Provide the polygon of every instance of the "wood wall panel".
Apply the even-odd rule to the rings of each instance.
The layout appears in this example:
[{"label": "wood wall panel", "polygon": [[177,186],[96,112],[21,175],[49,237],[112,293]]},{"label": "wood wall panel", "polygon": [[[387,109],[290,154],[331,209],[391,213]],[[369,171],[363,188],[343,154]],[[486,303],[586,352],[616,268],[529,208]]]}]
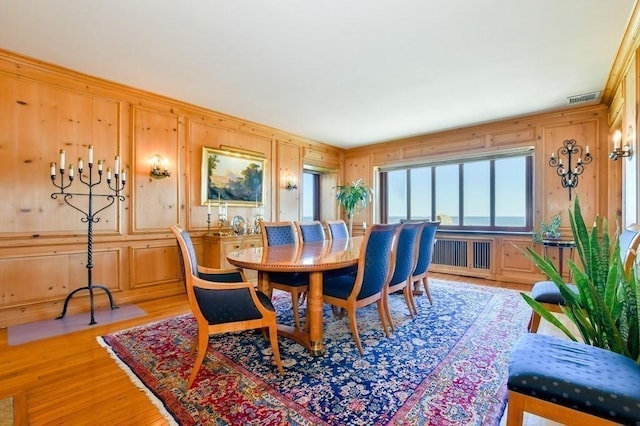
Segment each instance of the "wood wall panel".
[{"label": "wood wall panel", "polygon": [[[156,231],[163,231],[173,224],[180,223],[180,211],[178,201],[178,184],[180,173],[178,149],[179,127],[179,120],[175,115],[167,114],[140,108],[134,108],[134,159],[135,163],[133,179],[134,232]],[[168,159],[168,166],[171,176],[165,178],[157,179],[150,176],[151,160],[156,154]]]},{"label": "wood wall panel", "polygon": [[158,283],[181,281],[182,274],[178,258],[178,253],[177,244],[168,246],[150,247],[131,247],[132,270],[131,287],[133,289],[144,287],[152,286]]},{"label": "wood wall panel", "polygon": [[[348,184],[359,179],[363,179],[363,182],[368,186],[372,188],[374,187],[374,173],[371,162],[371,155],[364,153],[360,153],[360,155],[345,158],[345,167],[344,172],[345,180],[340,184]],[[353,228],[361,228],[363,222],[369,223],[369,224],[374,222],[374,217],[371,204],[369,207],[354,215],[353,222]],[[342,207],[339,207],[342,218],[347,221],[346,216]]]},{"label": "wood wall panel", "polygon": [[[302,179],[302,151],[300,147],[288,143],[278,142],[277,147],[277,151],[278,173],[277,177],[278,193],[278,201],[277,199],[278,210],[277,221],[297,221],[301,220],[301,204],[300,191]],[[298,187],[298,189],[288,190],[285,187],[288,179],[293,179],[293,181]]]},{"label": "wood wall panel", "polygon": [[[271,151],[272,145],[271,140],[262,136],[253,134],[244,134],[238,131],[216,127],[215,123],[204,121],[187,120],[190,145],[188,160],[188,166],[191,171],[187,176],[189,187],[187,202],[191,207],[189,218],[189,226],[193,229],[206,229],[207,209],[202,203],[202,152],[204,147],[234,151],[265,158],[265,179],[264,202],[265,220],[270,220],[272,191],[270,185],[272,173]],[[249,223],[253,222],[256,212],[255,207],[237,206],[230,205],[228,209],[228,220],[238,215],[246,219]],[[218,226],[215,207],[211,219],[213,228]]]},{"label": "wood wall panel", "polygon": [[[576,192],[580,197],[587,221],[591,221],[596,213],[608,217],[614,217],[620,203],[611,203],[616,193],[615,184],[609,185],[608,167],[610,162],[607,157],[608,112],[606,106],[596,105],[501,121],[428,135],[403,139],[347,150],[345,154],[345,181],[364,176],[373,181],[377,167],[414,164],[449,158],[472,157],[510,149],[534,149],[534,223],[537,228],[541,220],[548,221],[551,216],[559,212],[563,215],[562,229],[566,235],[570,232],[567,212],[571,204],[568,197],[568,191],[560,186],[560,181],[554,169],[548,166],[549,155],[561,145],[564,139],[576,139],[581,146],[589,145],[594,158],[591,164],[586,165]],[[497,265],[492,277],[510,281],[530,283],[543,278],[542,274],[530,268],[512,248],[511,241],[523,241],[516,235],[511,237],[501,237],[502,243],[494,245],[493,258]],[[373,215],[375,206],[370,206],[366,214]]]},{"label": "wood wall panel", "polygon": [[[302,171],[302,149],[320,153],[322,160],[333,161],[342,155],[342,150],[259,124],[140,90],[126,87],[0,50],[0,152],[6,166],[0,177],[0,194],[5,202],[0,207],[0,264],[3,274],[0,303],[0,327],[54,317],[60,313],[62,300],[73,289],[86,284],[86,224],[80,221],[80,215],[60,199],[52,200],[50,194],[55,190],[49,178],[49,162],[58,161],[60,148],[66,149],[67,164],[75,163],[78,157],[86,159],[88,146],[93,144],[95,161],[102,158],[111,169],[117,154],[129,177],[124,191],[125,201],[98,214],[100,221],[94,225],[94,281],[113,289],[117,304],[132,303],[185,292],[178,274],[178,261],[174,238],[167,228],[177,222],[192,233],[197,252],[201,252],[200,236],[206,232],[206,207],[201,206],[200,191],[202,146],[256,152],[265,157],[265,220],[271,220],[277,211],[273,170],[277,170],[276,141],[282,141],[298,153],[292,163],[287,160],[285,167]],[[156,153],[168,158],[171,177],[159,180],[151,179],[149,160]],[[229,216],[240,215],[252,221],[256,208],[229,206]],[[89,310],[86,296],[79,294],[73,297],[69,312]],[[97,306],[104,307],[107,302],[105,295],[98,291]],[[104,181],[95,191],[107,192]],[[296,211],[296,207],[287,203],[286,212]],[[51,277],[58,282],[49,289]]]}]

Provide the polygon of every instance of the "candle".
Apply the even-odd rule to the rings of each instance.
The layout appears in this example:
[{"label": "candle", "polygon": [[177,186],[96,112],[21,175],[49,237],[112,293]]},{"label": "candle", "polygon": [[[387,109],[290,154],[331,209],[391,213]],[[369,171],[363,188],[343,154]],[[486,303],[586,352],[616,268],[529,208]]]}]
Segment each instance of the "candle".
[{"label": "candle", "polygon": [[555,154],[556,153],[552,152],[551,157],[551,159],[554,159],[555,158]]},{"label": "candle", "polygon": [[51,177],[55,177],[56,173],[56,163],[54,162],[53,161],[50,165],[51,169],[50,170]]},{"label": "candle", "polygon": [[65,166],[65,151],[66,150],[62,149],[60,151],[60,157],[59,166],[61,170],[64,170]]},{"label": "candle", "polygon": [[103,169],[103,162],[104,161],[100,160],[98,162],[98,170],[100,173]]},{"label": "candle", "polygon": [[207,212],[210,216],[211,212],[211,204],[209,201],[207,204],[208,209],[207,207]]},{"label": "candle", "polygon": [[559,165],[562,166],[563,164],[562,159],[559,160]]},{"label": "candle", "polygon": [[119,156],[115,156],[114,161],[114,172],[117,176],[120,166],[120,161]]},{"label": "candle", "polygon": [[107,181],[110,181],[111,179],[111,169],[109,168],[107,168]]},{"label": "candle", "polygon": [[74,167],[75,166],[71,165],[69,167],[69,178],[72,179],[73,179],[74,175]]},{"label": "candle", "polygon": [[616,132],[614,135],[614,150],[618,150],[620,148],[621,140],[621,133],[620,131],[616,131]]},{"label": "candle", "polygon": [[78,160],[78,170],[83,170],[83,161],[80,157]]},{"label": "candle", "polygon": [[91,145],[89,145],[88,150],[88,164],[93,164],[93,146]]},{"label": "candle", "polygon": [[586,148],[586,153],[588,156],[590,152],[589,149],[589,145],[587,145]]},{"label": "candle", "polygon": [[126,172],[123,168],[122,173],[122,183],[124,184],[126,181]]}]

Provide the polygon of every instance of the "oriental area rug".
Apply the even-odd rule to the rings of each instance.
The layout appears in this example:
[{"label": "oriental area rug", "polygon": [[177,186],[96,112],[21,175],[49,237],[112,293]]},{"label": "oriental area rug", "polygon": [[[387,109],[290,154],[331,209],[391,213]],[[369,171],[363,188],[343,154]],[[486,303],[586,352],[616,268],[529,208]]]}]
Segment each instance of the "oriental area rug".
[{"label": "oriental area rug", "polygon": [[[498,425],[506,404],[507,392],[506,384],[509,355],[518,338],[525,332],[531,310],[516,291],[431,279],[430,286],[434,302],[431,306],[425,296],[416,296],[419,315],[410,318],[402,295],[391,295],[391,307],[396,329],[388,339],[384,335],[375,304],[358,310],[357,317],[364,353],[361,357],[350,332],[347,318],[334,317],[326,304],[324,314],[324,339],[326,355],[313,358],[302,346],[284,337],[279,340],[285,376],[278,375],[269,344],[258,331],[230,333],[211,337],[207,355],[193,387],[187,392],[184,388],[195,357],[190,352],[196,333],[196,321],[188,314],[121,331],[98,338],[136,385],[145,390],[171,424],[202,425]],[[287,293],[278,293],[273,295],[279,323],[292,323],[290,297]]]}]

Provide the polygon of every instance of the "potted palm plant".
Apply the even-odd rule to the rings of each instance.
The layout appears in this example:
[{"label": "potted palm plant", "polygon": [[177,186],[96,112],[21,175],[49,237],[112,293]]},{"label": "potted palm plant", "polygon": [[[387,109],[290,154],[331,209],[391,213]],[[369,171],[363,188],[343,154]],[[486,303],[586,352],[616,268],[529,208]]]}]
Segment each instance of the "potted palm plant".
[{"label": "potted palm plant", "polygon": [[340,185],[336,187],[337,192],[336,196],[337,202],[344,208],[348,221],[349,235],[352,235],[353,218],[354,214],[365,208],[372,199],[373,192],[371,188],[365,185],[361,178],[346,185]]},{"label": "potted palm plant", "polygon": [[[570,224],[582,267],[569,259],[569,266],[574,283],[578,290],[577,294],[567,286],[551,261],[543,257],[532,248],[527,246],[525,253],[533,263],[555,283],[566,302],[562,311],[577,328],[584,342],[588,344],[622,354],[640,363],[640,306],[638,300],[640,292],[635,271],[624,274],[619,245],[617,238],[610,239],[607,231],[608,225],[606,219],[597,218],[592,228],[588,231],[582,216],[578,199],[575,199],[573,212],[569,211]],[[521,294],[535,312],[555,326],[573,340],[578,340],[556,317],[528,294]]]}]

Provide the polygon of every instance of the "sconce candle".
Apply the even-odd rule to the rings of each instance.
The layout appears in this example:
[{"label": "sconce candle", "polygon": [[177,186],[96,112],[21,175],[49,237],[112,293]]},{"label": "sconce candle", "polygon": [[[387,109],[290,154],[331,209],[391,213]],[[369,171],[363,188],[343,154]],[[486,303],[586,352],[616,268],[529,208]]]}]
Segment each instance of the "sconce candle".
[{"label": "sconce candle", "polygon": [[630,125],[627,132],[627,136],[625,140],[624,146],[622,146],[622,134],[619,129],[615,133],[613,138],[614,146],[613,150],[609,153],[609,159],[616,160],[621,157],[626,157],[631,158],[633,154],[632,145],[634,140],[634,136],[633,127]]},{"label": "sconce candle", "polygon": [[84,163],[83,165],[83,161],[80,157],[78,160],[78,170],[81,171],[82,171],[84,167],[83,168]]},{"label": "sconce candle", "polygon": [[93,164],[93,146],[91,145],[89,145],[88,150],[88,164]]}]

